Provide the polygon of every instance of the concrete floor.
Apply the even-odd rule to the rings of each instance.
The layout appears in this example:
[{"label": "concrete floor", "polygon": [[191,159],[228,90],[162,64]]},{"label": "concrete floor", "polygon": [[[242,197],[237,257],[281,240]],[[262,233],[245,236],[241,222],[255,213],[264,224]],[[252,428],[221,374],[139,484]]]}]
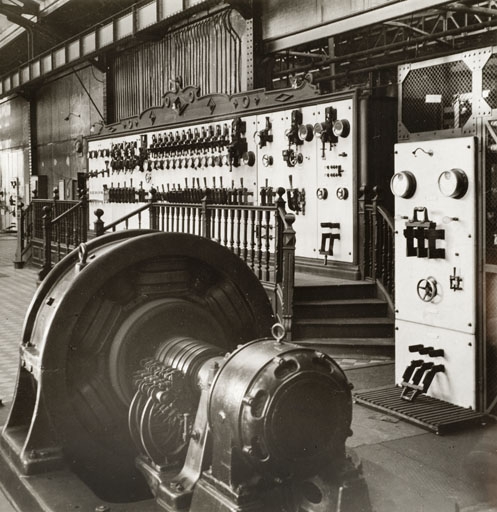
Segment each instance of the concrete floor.
[{"label": "concrete floor", "polygon": [[[355,403],[352,429],[354,433],[348,441],[348,448],[360,458],[373,507],[376,512],[442,512],[465,510],[469,512],[497,510],[497,426],[491,421],[484,427],[442,437]],[[11,235],[0,235],[0,302],[1,306],[0,339],[0,396],[4,405],[0,407],[0,426],[4,422],[12,399],[17,369],[17,347],[20,339],[23,319],[36,286],[36,271],[29,268],[15,270],[12,263],[15,249],[15,238]],[[394,362],[386,356],[357,353],[343,349],[329,350],[345,371],[356,390],[370,389],[393,384]],[[7,497],[0,492],[0,512],[32,511],[28,504],[15,509]],[[112,511],[146,510],[141,505],[129,506],[110,504]],[[56,474],[47,477],[45,487],[48,496],[57,478]],[[65,511],[67,506],[60,503],[55,510]],[[0,472],[0,489],[5,482]]]}]

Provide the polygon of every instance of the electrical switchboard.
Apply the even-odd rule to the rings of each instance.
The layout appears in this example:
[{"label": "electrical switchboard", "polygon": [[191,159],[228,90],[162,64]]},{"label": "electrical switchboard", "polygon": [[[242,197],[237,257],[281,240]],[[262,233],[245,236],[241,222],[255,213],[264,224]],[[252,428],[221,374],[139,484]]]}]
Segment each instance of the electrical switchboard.
[{"label": "electrical switchboard", "polygon": [[[249,206],[274,206],[277,188],[285,188],[286,209],[296,215],[294,227],[297,234],[296,256],[353,264],[357,259],[356,237],[357,201],[356,134],[357,100],[354,92],[306,105],[261,111],[170,126],[166,125],[154,129],[91,139],[88,146],[89,198],[93,206],[104,209],[107,224],[122,217],[149,200],[186,204],[200,204],[203,199],[213,204]],[[144,217],[129,220],[129,228],[147,227],[148,218]]]},{"label": "electrical switchboard", "polygon": [[396,144],[395,172],[390,185],[395,196],[395,245],[396,295],[396,380],[399,385],[405,385],[405,394],[416,393],[416,388],[423,388],[429,395],[460,406],[475,408],[476,391],[477,311],[477,231],[476,141],[474,137],[458,138]]}]

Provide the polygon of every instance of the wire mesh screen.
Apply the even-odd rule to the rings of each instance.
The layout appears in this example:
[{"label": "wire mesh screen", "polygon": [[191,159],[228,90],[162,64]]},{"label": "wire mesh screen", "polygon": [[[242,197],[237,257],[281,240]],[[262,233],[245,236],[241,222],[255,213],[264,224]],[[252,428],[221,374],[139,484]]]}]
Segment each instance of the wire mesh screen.
[{"label": "wire mesh screen", "polygon": [[402,84],[402,100],[401,119],[406,128],[412,133],[458,128],[462,127],[472,115],[472,72],[463,61],[456,61],[410,70]]},{"label": "wire mesh screen", "polygon": [[[485,203],[486,225],[486,265],[497,265],[497,158],[496,143],[491,135],[487,132],[486,149],[486,188]],[[491,404],[497,396],[497,273],[487,272],[486,277],[486,360],[487,382],[487,404]],[[493,122],[497,126],[497,122]]]},{"label": "wire mesh screen", "polygon": [[497,89],[496,85],[497,69],[497,54],[493,54],[489,59],[485,65],[482,70],[482,86],[483,96],[490,107],[493,109],[497,108]]}]

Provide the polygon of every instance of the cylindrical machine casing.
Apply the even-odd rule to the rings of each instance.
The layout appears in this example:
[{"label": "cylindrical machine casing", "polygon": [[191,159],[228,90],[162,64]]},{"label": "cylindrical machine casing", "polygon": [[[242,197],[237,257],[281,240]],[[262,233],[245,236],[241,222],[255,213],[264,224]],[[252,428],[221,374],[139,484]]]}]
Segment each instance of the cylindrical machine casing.
[{"label": "cylindrical machine casing", "polygon": [[[338,365],[328,356],[312,349],[268,339],[252,342],[237,349],[226,361],[219,371],[212,385],[209,407],[209,422],[216,446],[221,447],[220,460],[230,461],[232,450],[238,450],[259,471],[275,477],[285,477],[315,473],[323,464],[344,455],[345,440],[350,434],[352,407],[350,386],[345,375]],[[221,461],[218,469],[223,473]]]}]

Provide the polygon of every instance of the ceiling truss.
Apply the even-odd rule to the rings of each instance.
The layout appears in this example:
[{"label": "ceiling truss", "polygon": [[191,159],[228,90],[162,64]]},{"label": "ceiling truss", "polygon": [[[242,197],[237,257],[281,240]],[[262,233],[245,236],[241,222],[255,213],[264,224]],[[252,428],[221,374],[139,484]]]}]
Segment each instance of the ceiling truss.
[{"label": "ceiling truss", "polygon": [[450,53],[495,42],[495,32],[497,28],[497,1],[493,0],[457,2],[370,26],[365,29],[340,34],[329,40],[320,40],[273,54],[272,78],[275,85],[286,85],[297,76],[311,75],[318,81],[323,82],[363,71],[379,70],[421,58]]}]

